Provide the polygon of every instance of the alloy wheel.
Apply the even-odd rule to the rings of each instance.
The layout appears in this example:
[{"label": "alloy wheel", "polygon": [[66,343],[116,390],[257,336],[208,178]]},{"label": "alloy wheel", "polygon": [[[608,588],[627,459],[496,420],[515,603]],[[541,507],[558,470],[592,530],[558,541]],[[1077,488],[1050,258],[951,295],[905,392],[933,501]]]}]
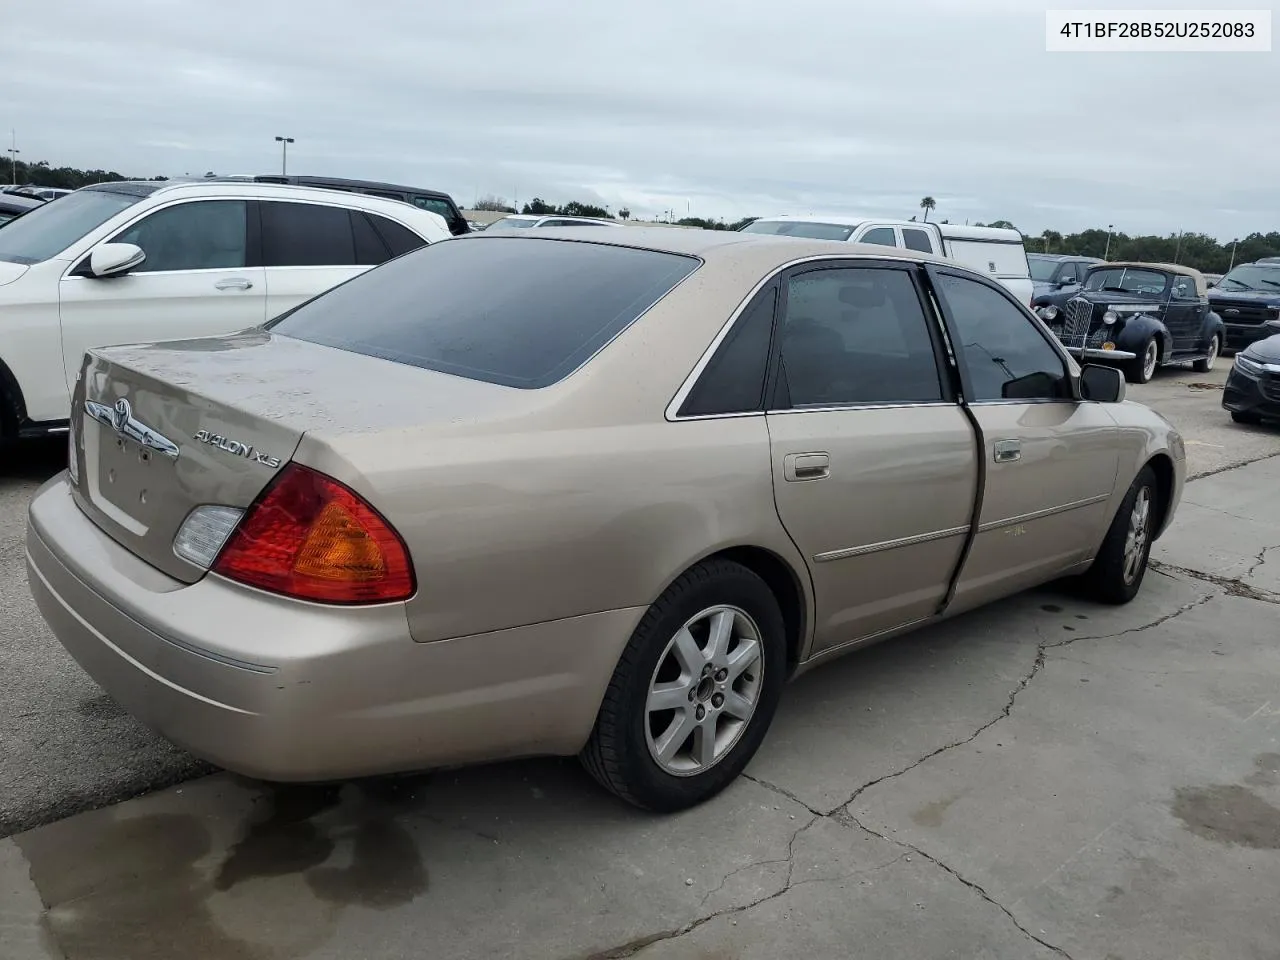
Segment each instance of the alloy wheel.
[{"label": "alloy wheel", "polygon": [[1151,496],[1149,487],[1143,486],[1137,492],[1129,520],[1124,549],[1123,578],[1126,585],[1133,584],[1142,568],[1149,538],[1151,515]]},{"label": "alloy wheel", "polygon": [[685,777],[704,773],[727,755],[746,730],[761,696],[764,664],[760,629],[752,618],[738,607],[718,605],[695,614],[668,642],[651,677],[645,708],[645,735],[651,757],[665,773]]}]

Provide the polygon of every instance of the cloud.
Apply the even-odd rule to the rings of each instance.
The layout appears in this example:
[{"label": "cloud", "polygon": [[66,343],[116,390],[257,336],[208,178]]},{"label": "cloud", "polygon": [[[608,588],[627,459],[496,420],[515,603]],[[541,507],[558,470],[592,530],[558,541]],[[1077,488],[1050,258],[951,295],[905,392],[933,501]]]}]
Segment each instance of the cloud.
[{"label": "cloud", "polygon": [[107,6],[48,0],[36,22],[6,22],[0,41],[7,114],[25,158],[134,173],[269,172],[279,164],[275,134],[293,136],[289,166],[293,171],[383,179],[446,189],[465,205],[481,194],[591,200],[649,215],[663,210],[724,217],[818,211],[910,216],[925,193],[938,198],[937,218],[1010,221],[1029,233],[1113,223],[1128,233],[1203,230],[1223,238],[1273,228],[1280,195],[1273,170],[1280,140],[1270,104],[1279,72],[1269,54],[1046,54],[1043,5],[1021,0],[922,0],[893,4],[823,0],[621,0],[615,3],[510,0],[426,5],[403,0],[370,0],[358,7],[321,0],[225,0],[213,8],[187,0],[136,0],[125,15]]}]

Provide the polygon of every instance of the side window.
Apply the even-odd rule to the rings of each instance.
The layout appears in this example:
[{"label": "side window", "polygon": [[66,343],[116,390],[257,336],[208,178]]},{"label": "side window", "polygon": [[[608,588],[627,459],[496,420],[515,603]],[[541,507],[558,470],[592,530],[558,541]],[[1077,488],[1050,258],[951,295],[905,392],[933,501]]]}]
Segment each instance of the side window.
[{"label": "side window", "polygon": [[1173,298],[1181,300],[1194,300],[1198,299],[1198,295],[1194,278],[1187,276],[1178,276],[1174,278],[1173,289]]},{"label": "side window", "polygon": [[1072,263],[1067,263],[1061,269],[1058,278],[1058,283],[1074,283],[1078,281],[1077,270],[1076,264]]},{"label": "side window", "polygon": [[375,265],[380,264],[391,258],[389,247],[376,230],[370,220],[370,215],[361,211],[349,210],[354,237],[356,263],[363,265]]},{"label": "side window", "polygon": [[188,202],[158,210],[114,237],[113,242],[132,243],[142,248],[148,259],[133,273],[185,270],[243,268],[246,262],[247,229],[247,206],[244,200],[206,200]]},{"label": "side window", "polygon": [[934,251],[930,235],[924,230],[903,227],[902,232],[904,244],[906,248],[922,252],[930,253]]},{"label": "side window", "polygon": [[386,243],[392,257],[397,257],[410,251],[426,245],[426,241],[412,231],[398,223],[387,218],[373,214],[368,214],[377,231]]},{"label": "side window", "polygon": [[355,240],[350,216],[347,208],[289,202],[265,201],[261,205],[263,261],[267,267],[356,265]]},{"label": "side window", "polygon": [[864,243],[891,246],[896,246],[896,239],[894,230],[890,227],[877,227],[866,232],[858,241]]},{"label": "side window", "polygon": [[441,200],[433,198],[421,196],[413,196],[412,200],[414,205],[429,212],[435,213],[443,217],[447,222],[451,222],[454,217],[454,213],[449,204]]},{"label": "side window", "polygon": [[903,270],[864,268],[817,269],[789,279],[785,312],[781,330],[781,401],[793,407],[898,402],[930,402],[944,399],[928,323],[910,273]]},{"label": "side window", "polygon": [[1070,397],[1070,386],[1063,360],[1039,332],[1030,319],[1001,293],[973,280],[944,274],[938,278],[939,291],[950,310],[971,383],[972,399],[976,401],[1010,399],[1065,399]]},{"label": "side window", "polygon": [[762,407],[765,381],[778,287],[774,286],[760,294],[737,321],[704,370],[678,413],[683,416],[699,416],[757,411]]}]

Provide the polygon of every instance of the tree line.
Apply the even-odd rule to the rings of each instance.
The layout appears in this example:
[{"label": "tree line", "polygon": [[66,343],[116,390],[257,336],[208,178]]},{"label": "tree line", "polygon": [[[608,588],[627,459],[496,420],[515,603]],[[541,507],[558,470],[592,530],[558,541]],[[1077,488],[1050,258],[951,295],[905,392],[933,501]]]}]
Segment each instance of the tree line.
[{"label": "tree line", "polygon": [[[1225,243],[1203,233],[1183,233],[1164,236],[1115,233],[1099,227],[1069,234],[1046,229],[1038,236],[1023,235],[1028,253],[1052,253],[1149,262],[1166,262],[1187,265],[1208,273],[1225,273],[1233,263],[1245,263],[1280,254],[1280,231],[1256,232]],[[66,166],[52,167],[46,160],[30,163],[19,160],[4,171],[15,183],[73,189],[96,183],[136,179],[167,180],[163,175],[147,178],[127,177],[115,171],[98,169],[84,170]],[[629,220],[632,212],[624,207],[615,214],[605,207],[576,201],[555,205],[536,197],[522,206],[520,213],[532,215],[557,215]],[[758,218],[748,216],[729,223],[721,219],[687,217],[672,221],[682,226],[713,230],[739,230]],[[497,197],[488,196],[477,202],[476,209],[516,213],[516,207]],[[924,197],[920,204],[925,220],[937,204],[932,197]],[[1001,220],[978,225],[1018,229],[1011,221]]]}]

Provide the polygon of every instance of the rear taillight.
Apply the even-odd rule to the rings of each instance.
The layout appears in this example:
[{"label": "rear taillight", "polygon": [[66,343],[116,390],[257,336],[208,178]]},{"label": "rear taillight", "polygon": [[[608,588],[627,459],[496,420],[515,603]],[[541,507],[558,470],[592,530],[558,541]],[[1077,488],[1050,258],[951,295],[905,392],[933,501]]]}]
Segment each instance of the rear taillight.
[{"label": "rear taillight", "polygon": [[381,603],[407,599],[415,590],[414,576],[407,549],[398,534],[371,506],[343,484],[299,464],[289,464],[248,511],[210,569],[237,582],[300,599],[339,604]]}]

